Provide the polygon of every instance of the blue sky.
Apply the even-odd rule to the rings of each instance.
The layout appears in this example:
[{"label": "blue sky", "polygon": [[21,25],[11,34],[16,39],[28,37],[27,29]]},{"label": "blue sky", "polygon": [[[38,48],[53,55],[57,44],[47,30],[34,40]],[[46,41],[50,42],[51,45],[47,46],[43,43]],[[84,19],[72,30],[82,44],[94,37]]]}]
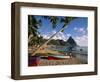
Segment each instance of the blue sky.
[{"label": "blue sky", "polygon": [[[61,39],[65,41],[71,36],[72,36],[77,43],[78,45],[83,46],[87,46],[88,44],[88,40],[87,35],[88,37],[87,33],[88,35],[87,31],[88,23],[88,18],[86,17],[77,17],[77,18],[71,21],[68,25],[68,27],[63,31],[65,32],[61,32],[52,39]],[[51,36],[55,33],[62,28],[63,24],[64,23],[58,23],[55,29],[52,28],[52,24],[47,20],[46,19],[42,19],[42,26],[37,30],[39,31],[41,36],[43,36],[43,38],[49,39],[50,37]],[[34,16],[38,19],[41,17],[39,16]]]}]

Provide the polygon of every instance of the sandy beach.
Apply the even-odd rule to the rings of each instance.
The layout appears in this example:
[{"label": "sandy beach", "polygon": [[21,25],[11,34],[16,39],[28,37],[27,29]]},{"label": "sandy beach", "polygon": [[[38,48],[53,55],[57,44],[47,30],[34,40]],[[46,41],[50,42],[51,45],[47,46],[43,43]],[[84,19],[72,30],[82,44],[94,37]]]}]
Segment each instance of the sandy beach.
[{"label": "sandy beach", "polygon": [[74,58],[63,59],[57,60],[49,60],[41,59],[38,64],[38,66],[50,66],[53,65],[51,66],[55,65],[53,66],[58,65],[68,65],[81,64],[85,64],[85,63],[76,58],[72,57]]}]

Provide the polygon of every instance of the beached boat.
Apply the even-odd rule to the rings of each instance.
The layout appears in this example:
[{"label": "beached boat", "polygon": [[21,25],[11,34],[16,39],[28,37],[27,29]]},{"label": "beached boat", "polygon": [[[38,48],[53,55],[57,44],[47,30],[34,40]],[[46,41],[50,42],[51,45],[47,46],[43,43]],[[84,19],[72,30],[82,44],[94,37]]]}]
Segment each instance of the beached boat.
[{"label": "beached boat", "polygon": [[71,57],[69,56],[57,56],[53,55],[55,56],[48,56],[48,60],[53,60],[62,59],[66,59]]}]

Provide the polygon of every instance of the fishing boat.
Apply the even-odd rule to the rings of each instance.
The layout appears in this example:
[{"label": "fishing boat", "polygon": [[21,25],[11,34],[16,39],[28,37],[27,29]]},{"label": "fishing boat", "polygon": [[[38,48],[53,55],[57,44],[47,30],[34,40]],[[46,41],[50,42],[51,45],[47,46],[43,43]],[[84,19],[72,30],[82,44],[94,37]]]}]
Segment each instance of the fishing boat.
[{"label": "fishing boat", "polygon": [[55,56],[48,56],[48,60],[54,60],[65,59],[70,58],[70,56],[57,56],[53,55]]}]

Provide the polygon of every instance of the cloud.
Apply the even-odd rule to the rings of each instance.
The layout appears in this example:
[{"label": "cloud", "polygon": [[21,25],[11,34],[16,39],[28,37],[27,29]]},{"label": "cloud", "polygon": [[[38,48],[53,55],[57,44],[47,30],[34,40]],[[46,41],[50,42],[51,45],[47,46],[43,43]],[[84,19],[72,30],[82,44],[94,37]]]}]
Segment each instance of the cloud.
[{"label": "cloud", "polygon": [[60,32],[55,36],[52,38],[56,40],[58,39],[66,41],[66,35],[65,37],[64,33]]},{"label": "cloud", "polygon": [[88,31],[88,27],[86,30]]},{"label": "cloud", "polygon": [[49,39],[49,36],[44,34],[42,35],[44,39]]},{"label": "cloud", "polygon": [[84,34],[86,32],[84,28],[79,28],[79,30],[78,31]]},{"label": "cloud", "polygon": [[80,34],[83,34],[80,36],[75,36],[74,38],[78,45],[81,46],[88,46],[88,37],[86,31],[87,33],[87,27],[86,29],[83,27],[79,27],[81,28],[74,27],[74,31]]},{"label": "cloud", "polygon": [[[85,34],[81,35],[83,36],[77,36],[73,37],[76,42],[79,46],[88,46],[88,36]],[[57,40],[58,39],[62,40],[67,41],[67,39],[72,35],[70,33],[66,34],[62,33],[64,32],[59,32],[57,35],[52,38],[53,39]],[[57,32],[54,30],[50,33],[50,32],[46,34],[41,35],[43,36],[43,38],[48,39],[54,34]],[[82,29],[81,31],[83,31]]]},{"label": "cloud", "polygon": [[74,27],[75,32],[78,28],[76,27]]},{"label": "cloud", "polygon": [[57,32],[54,30],[53,29],[52,34],[55,34]]},{"label": "cloud", "polygon": [[79,33],[85,34],[86,33],[86,29],[83,28],[85,27],[79,27],[81,28],[74,27],[74,31],[75,31]]},{"label": "cloud", "polygon": [[68,37],[70,37],[72,35],[68,33],[68,34],[65,35]]},{"label": "cloud", "polygon": [[88,46],[88,36],[86,35],[81,36],[80,37],[78,36],[74,37],[74,38],[76,42],[79,46]]},{"label": "cloud", "polygon": [[[66,41],[68,36],[70,36],[70,34],[67,35],[67,36],[62,32],[60,32],[51,39],[53,39],[57,40],[58,39]],[[54,34],[57,32],[54,30],[50,33],[41,35],[44,37],[42,38],[48,39]]]}]

